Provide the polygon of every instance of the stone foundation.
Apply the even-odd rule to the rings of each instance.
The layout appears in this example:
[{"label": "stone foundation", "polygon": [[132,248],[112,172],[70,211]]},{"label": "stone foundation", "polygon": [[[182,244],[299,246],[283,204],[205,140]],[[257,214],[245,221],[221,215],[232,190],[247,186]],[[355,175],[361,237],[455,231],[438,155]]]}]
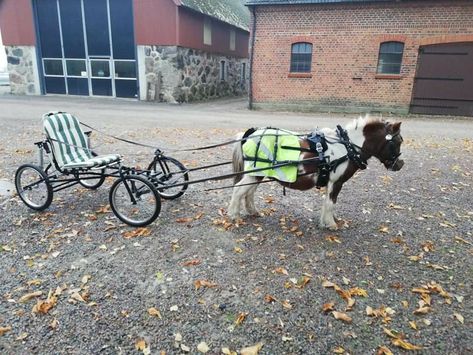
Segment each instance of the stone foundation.
[{"label": "stone foundation", "polygon": [[15,95],[39,95],[40,93],[39,80],[37,68],[36,50],[34,46],[5,46],[8,64],[7,68],[9,73],[11,93]]},{"label": "stone foundation", "polygon": [[[212,99],[220,97],[238,96],[247,93],[248,67],[248,59],[223,56],[212,54],[198,50],[173,46],[140,46],[138,50],[141,63],[144,59],[144,66],[140,63],[144,74],[140,74],[140,84],[142,93],[141,98],[150,101],[181,102],[188,102]],[[222,59],[226,62],[226,71],[225,80],[221,80],[220,68]],[[246,78],[242,78],[242,64],[246,63]]]}]

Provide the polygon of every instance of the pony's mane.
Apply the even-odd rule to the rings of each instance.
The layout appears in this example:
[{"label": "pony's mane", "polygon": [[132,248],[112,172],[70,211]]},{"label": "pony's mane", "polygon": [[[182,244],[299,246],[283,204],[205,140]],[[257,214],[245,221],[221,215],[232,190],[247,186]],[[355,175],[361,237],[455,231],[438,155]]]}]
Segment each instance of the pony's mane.
[{"label": "pony's mane", "polygon": [[368,125],[372,125],[375,127],[383,125],[384,127],[384,122],[381,118],[377,118],[371,117],[368,113],[367,115],[359,117],[350,122],[346,125],[346,129],[349,130],[357,130],[361,129],[362,130]]}]

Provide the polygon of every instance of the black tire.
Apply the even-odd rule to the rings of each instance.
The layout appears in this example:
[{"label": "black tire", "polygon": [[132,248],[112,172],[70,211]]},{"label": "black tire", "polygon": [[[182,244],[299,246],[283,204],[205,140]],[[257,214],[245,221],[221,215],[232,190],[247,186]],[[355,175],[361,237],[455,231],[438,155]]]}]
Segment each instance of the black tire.
[{"label": "black tire", "polygon": [[[97,177],[97,179],[88,179],[82,180],[84,179],[79,179],[79,183],[84,187],[91,190],[95,190],[99,188],[103,184],[105,180],[105,175],[104,177],[105,170],[101,170],[100,175],[101,173],[100,177]],[[79,177],[82,175],[88,175],[84,173],[85,174],[80,174]]]},{"label": "black tire", "polygon": [[[161,208],[161,198],[154,184],[147,179],[139,175],[127,175],[122,178],[117,179],[112,186],[110,190],[109,199],[110,205],[116,217],[128,225],[136,227],[142,227],[150,224],[159,216]],[[141,219],[135,219],[133,214],[138,214],[139,210],[135,213],[136,207],[138,202],[144,202],[143,196],[145,196],[149,194],[153,202],[152,211],[145,217]],[[133,207],[130,216],[125,213],[125,207]],[[128,186],[132,193],[135,200],[134,204],[129,193],[129,191],[126,186]],[[120,198],[120,202],[118,202],[118,198]],[[125,203],[125,206],[120,205]]]},{"label": "black tire", "polygon": [[[37,211],[42,211],[49,207],[53,199],[53,189],[47,176],[43,169],[38,166],[31,164],[24,164],[18,168],[15,174],[15,184],[17,192],[21,200],[30,208]],[[36,189],[39,199],[38,203],[32,200],[32,194]],[[24,174],[29,172],[32,175],[29,177]],[[27,179],[30,181],[22,181]]]},{"label": "black tire", "polygon": [[182,163],[175,159],[170,157],[160,157],[160,163],[155,161],[152,168],[159,175],[155,178],[159,181],[157,188],[159,193],[163,199],[172,200],[182,196],[188,188],[188,183],[174,188],[159,188],[162,186],[167,184],[171,185],[179,183],[184,183],[190,180],[186,167]]}]

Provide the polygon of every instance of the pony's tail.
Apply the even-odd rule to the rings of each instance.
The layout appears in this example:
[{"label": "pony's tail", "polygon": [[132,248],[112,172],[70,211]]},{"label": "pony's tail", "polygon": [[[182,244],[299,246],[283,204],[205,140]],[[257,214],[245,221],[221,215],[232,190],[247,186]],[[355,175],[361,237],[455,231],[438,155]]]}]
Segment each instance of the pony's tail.
[{"label": "pony's tail", "polygon": [[[234,173],[243,171],[244,167],[243,155],[242,148],[242,142],[238,142],[236,143],[235,143],[233,148],[232,163],[233,171]],[[236,184],[243,179],[243,174],[237,174],[234,178],[234,184]],[[238,133],[235,139],[238,140],[242,139],[244,135],[243,133]]]}]

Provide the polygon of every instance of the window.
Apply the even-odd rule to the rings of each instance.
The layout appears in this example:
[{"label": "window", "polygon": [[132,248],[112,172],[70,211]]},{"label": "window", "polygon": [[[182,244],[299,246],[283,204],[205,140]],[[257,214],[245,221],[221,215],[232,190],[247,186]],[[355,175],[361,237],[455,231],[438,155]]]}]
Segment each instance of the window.
[{"label": "window", "polygon": [[44,73],[45,75],[50,76],[63,76],[63,66],[62,59],[43,59]]},{"label": "window", "polygon": [[377,69],[377,73],[384,74],[400,74],[404,47],[404,43],[400,42],[383,42],[380,46],[378,62]]},{"label": "window", "polygon": [[230,32],[230,49],[231,51],[235,51],[236,47],[236,33],[234,29],[231,29]]},{"label": "window", "polygon": [[205,18],[204,21],[204,26],[203,41],[205,45],[211,45],[212,43],[212,30],[211,21],[209,18]]},{"label": "window", "polygon": [[66,66],[67,76],[70,77],[87,77],[87,72],[85,60],[72,60],[68,59],[67,61],[66,59]]},{"label": "window", "polygon": [[108,60],[91,60],[91,65],[92,77],[95,78],[110,78],[110,65]]},{"label": "window", "polygon": [[242,63],[241,72],[241,79],[244,83],[246,79],[246,63]]},{"label": "window", "polygon": [[136,79],[136,68],[135,61],[129,61],[117,60],[114,62],[115,70],[115,78],[121,78]]},{"label": "window", "polygon": [[224,60],[223,59],[220,63],[220,79],[221,81],[225,81],[226,79],[226,61]]},{"label": "window", "polygon": [[297,72],[308,73],[311,71],[312,53],[312,44],[303,42],[299,43],[292,44],[291,59],[291,63],[290,72]]}]

